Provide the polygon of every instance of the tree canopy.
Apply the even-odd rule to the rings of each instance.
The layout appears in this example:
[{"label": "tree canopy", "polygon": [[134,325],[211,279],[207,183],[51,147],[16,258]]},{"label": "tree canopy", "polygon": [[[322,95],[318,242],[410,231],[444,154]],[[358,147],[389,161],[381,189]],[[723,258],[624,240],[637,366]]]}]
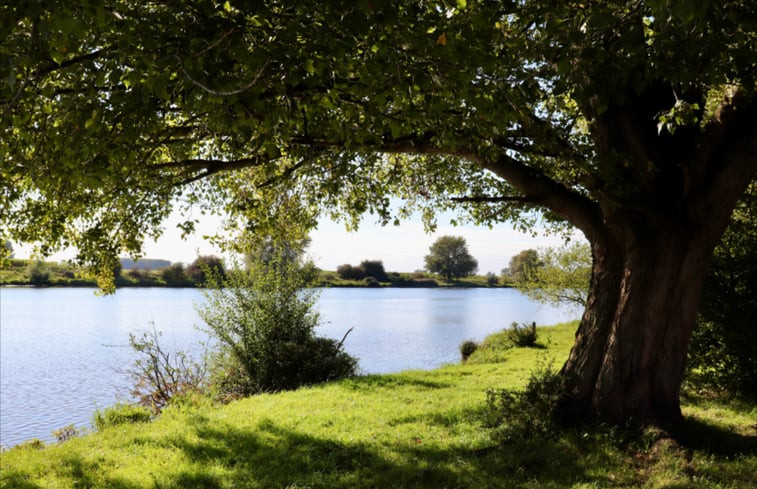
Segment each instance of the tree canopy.
[{"label": "tree canopy", "polygon": [[[428,210],[473,200],[488,204],[469,207],[475,219],[486,222],[533,216],[520,211],[541,207],[590,233],[598,233],[599,208],[631,202],[644,206],[666,206],[671,184],[685,186],[679,191],[706,192],[716,186],[725,169],[712,168],[702,155],[683,166],[681,157],[709,150],[689,142],[692,131],[741,140],[754,134],[754,6],[752,2],[603,2],[584,4],[545,2],[325,2],[318,10],[305,3],[185,1],[175,4],[93,0],[54,6],[29,3],[3,4],[0,61],[0,139],[3,229],[22,241],[39,242],[43,253],[68,244],[78,247],[82,259],[98,263],[121,251],[139,251],[144,234],[155,235],[176,199],[189,206],[205,203],[218,210],[221,197],[228,210],[250,214],[264,205],[267,188],[284,186],[335,214],[356,218],[368,210],[387,223],[405,214],[390,209],[389,193]],[[643,135],[624,131],[622,118],[649,120]],[[598,122],[616,120],[617,130],[600,132]],[[635,104],[648,92],[656,93],[649,102]],[[628,105],[638,105],[632,114],[617,110]]]},{"label": "tree canopy", "polygon": [[478,266],[478,262],[469,253],[465,239],[461,237],[447,236],[442,236],[435,241],[430,248],[430,253],[424,259],[427,270],[433,273],[437,273],[443,276],[449,281],[453,279],[468,276],[475,272]]},{"label": "tree canopy", "polygon": [[[106,275],[119,252],[139,253],[144,236],[154,236],[173,205],[230,213],[229,225],[251,230],[297,231],[314,226],[319,212],[354,223],[367,212],[388,224],[419,208],[431,226],[435,210],[455,208],[479,223],[513,220],[526,228],[541,214],[547,221],[578,227],[591,244],[594,263],[587,309],[564,372],[571,411],[580,416],[673,420],[680,417],[678,391],[705,266],[738,199],[757,171],[757,4],[752,1],[625,0],[565,2],[547,0],[503,1],[323,1],[315,8],[307,2],[207,0],[160,3],[129,0],[86,0],[45,5],[29,1],[0,5],[0,231],[19,242],[38,242],[42,254],[69,244]],[[190,216],[181,226],[189,232],[194,224]],[[401,206],[394,209],[390,195],[400,197]],[[657,284],[651,295],[643,284]]]},{"label": "tree canopy", "polygon": [[503,276],[508,280],[518,282],[522,281],[531,270],[542,265],[539,259],[539,253],[533,249],[528,249],[522,251],[510,258],[508,267],[502,270]]},{"label": "tree canopy", "polygon": [[515,282],[515,286],[532,298],[538,301],[555,305],[564,304],[583,309],[586,305],[586,297],[588,292],[592,268],[591,251],[589,245],[584,243],[571,243],[558,248],[546,248],[536,255],[535,260],[536,266],[527,266]]}]

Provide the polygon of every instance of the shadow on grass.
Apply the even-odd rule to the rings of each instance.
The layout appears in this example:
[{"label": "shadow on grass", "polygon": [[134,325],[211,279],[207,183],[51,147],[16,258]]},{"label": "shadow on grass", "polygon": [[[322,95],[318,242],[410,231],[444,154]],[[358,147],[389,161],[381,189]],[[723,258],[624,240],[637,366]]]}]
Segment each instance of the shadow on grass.
[{"label": "shadow on grass", "polygon": [[681,432],[676,438],[677,443],[690,449],[705,451],[720,456],[731,456],[740,454],[749,455],[757,455],[757,435],[746,435],[734,432],[722,427],[689,416],[684,420]]},{"label": "shadow on grass", "polygon": [[[519,487],[528,480],[547,485],[567,486],[590,479],[599,483],[608,482],[602,477],[587,475],[574,450],[558,444],[529,443],[505,448],[461,449],[427,446],[419,439],[398,440],[390,444],[374,443],[345,443],[318,437],[279,425],[270,420],[263,421],[254,429],[242,429],[226,424],[211,423],[201,419],[196,419],[187,425],[187,435],[172,441],[172,445],[181,451],[189,462],[171,476],[167,483],[169,487],[203,488],[226,487],[297,487],[320,488],[400,487],[439,488]],[[222,468],[223,475],[209,475],[211,467]]]},{"label": "shadow on grass", "polygon": [[418,387],[424,389],[441,389],[451,387],[449,383],[419,379],[410,378],[407,374],[400,376],[387,374],[383,375],[369,375],[356,377],[342,381],[341,385],[349,389],[356,391],[364,391],[371,392],[380,389],[392,389],[403,386],[409,386]]}]

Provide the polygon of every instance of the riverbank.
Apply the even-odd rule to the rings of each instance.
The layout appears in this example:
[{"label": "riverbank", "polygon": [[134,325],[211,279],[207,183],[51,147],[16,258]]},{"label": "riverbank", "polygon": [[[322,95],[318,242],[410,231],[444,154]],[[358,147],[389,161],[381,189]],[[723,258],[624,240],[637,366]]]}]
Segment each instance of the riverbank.
[{"label": "riverbank", "polygon": [[[493,281],[491,277],[483,275],[474,275],[450,281],[438,276],[422,272],[389,272],[381,281],[371,277],[359,280],[343,279],[334,271],[316,269],[317,274],[314,281],[315,287],[382,287],[415,288],[448,287],[464,288],[468,287],[509,288],[511,284],[501,284],[499,280]],[[87,274],[85,269],[66,263],[42,262],[38,263],[34,260],[10,259],[0,270],[0,286],[29,287],[97,287],[96,280]],[[188,276],[165,273],[165,268],[152,270],[135,269],[131,270],[116,270],[115,288],[141,287],[198,288],[203,286],[202,280],[196,280]],[[32,271],[36,265],[43,271],[36,274]]]},{"label": "riverbank", "polygon": [[332,488],[405,487],[429,488],[532,487],[754,487],[757,482],[757,408],[746,404],[693,397],[684,399],[684,410],[690,430],[691,446],[684,447],[650,433],[639,441],[627,441],[620,434],[579,430],[564,433],[556,440],[527,444],[497,445],[481,422],[488,389],[523,387],[532,371],[542,365],[562,362],[572,343],[576,322],[539,330],[540,349],[515,348],[504,351],[495,336],[466,363],[428,371],[411,371],[398,374],[369,376],[284,393],[257,396],[217,407],[203,400],[172,407],[152,422],[121,425],[40,449],[39,444],[11,449],[0,456],[0,480],[3,487],[34,488],[60,487],[125,488],[327,487]]}]

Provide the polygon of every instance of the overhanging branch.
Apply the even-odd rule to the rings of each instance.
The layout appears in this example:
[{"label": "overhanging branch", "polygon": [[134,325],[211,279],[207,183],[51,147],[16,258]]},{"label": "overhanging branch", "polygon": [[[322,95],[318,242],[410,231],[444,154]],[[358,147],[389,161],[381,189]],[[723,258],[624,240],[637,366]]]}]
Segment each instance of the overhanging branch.
[{"label": "overhanging branch", "polygon": [[450,200],[454,202],[465,203],[504,203],[511,202],[513,203],[536,204],[538,199],[527,196],[492,196],[478,195],[476,196],[469,196],[451,197]]}]

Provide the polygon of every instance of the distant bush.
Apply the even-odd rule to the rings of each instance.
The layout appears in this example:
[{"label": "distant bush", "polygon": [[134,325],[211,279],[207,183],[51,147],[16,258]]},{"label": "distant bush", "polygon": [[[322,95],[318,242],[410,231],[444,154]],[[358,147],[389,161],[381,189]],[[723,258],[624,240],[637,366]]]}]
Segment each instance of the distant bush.
[{"label": "distant bush", "polygon": [[499,279],[495,273],[491,272],[487,272],[486,277],[487,285],[492,286],[500,285],[499,284]]},{"label": "distant bush", "polygon": [[28,264],[27,271],[26,271],[29,282],[33,285],[38,286],[50,283],[51,271],[46,263],[40,260],[35,260]]},{"label": "distant bush", "polygon": [[384,268],[383,262],[379,260],[363,260],[360,265],[359,268],[363,270],[365,277],[372,277],[381,282],[385,282],[389,280],[388,276]]},{"label": "distant bush", "polygon": [[325,271],[320,272],[319,280],[327,282],[331,282],[335,281],[338,277],[339,276],[335,273],[337,272],[326,271]]},{"label": "distant bush", "polygon": [[371,287],[380,287],[380,284],[378,280],[372,276],[369,276],[365,278],[364,277],[363,281],[366,286]]},{"label": "distant bush", "polygon": [[506,330],[507,336],[513,345],[520,347],[532,347],[536,346],[537,340],[537,334],[536,323],[532,321],[531,325],[524,323],[520,325],[513,321],[509,329]]},{"label": "distant bush", "polygon": [[362,268],[358,267],[354,267],[349,264],[344,264],[337,267],[336,272],[339,277],[345,280],[362,280],[366,276],[365,272]]},{"label": "distant bush", "polygon": [[460,346],[461,359],[464,362],[478,349],[479,345],[477,342],[470,340],[465,340]]},{"label": "distant bush", "polygon": [[173,285],[182,284],[186,282],[187,278],[184,267],[183,263],[175,263],[161,270],[160,273],[161,278],[165,281],[167,285]]},{"label": "distant bush", "polygon": [[225,276],[225,269],[222,261],[219,257],[210,255],[200,256],[185,270],[186,277],[201,286],[206,284],[208,278],[207,274],[217,274],[221,281]]},{"label": "distant bush", "polygon": [[148,272],[140,270],[141,269],[132,269],[127,272],[127,276],[131,278],[140,281],[138,280],[143,280],[147,275],[148,277]]},{"label": "distant bush", "polygon": [[410,287],[425,287],[429,288],[434,287],[438,287],[438,283],[433,279],[415,279],[404,284],[404,285]]},{"label": "distant bush", "polygon": [[131,404],[118,403],[103,410],[97,410],[94,415],[93,420],[93,424],[97,430],[101,431],[107,427],[140,422],[146,422],[152,419],[153,414],[147,407]]}]

